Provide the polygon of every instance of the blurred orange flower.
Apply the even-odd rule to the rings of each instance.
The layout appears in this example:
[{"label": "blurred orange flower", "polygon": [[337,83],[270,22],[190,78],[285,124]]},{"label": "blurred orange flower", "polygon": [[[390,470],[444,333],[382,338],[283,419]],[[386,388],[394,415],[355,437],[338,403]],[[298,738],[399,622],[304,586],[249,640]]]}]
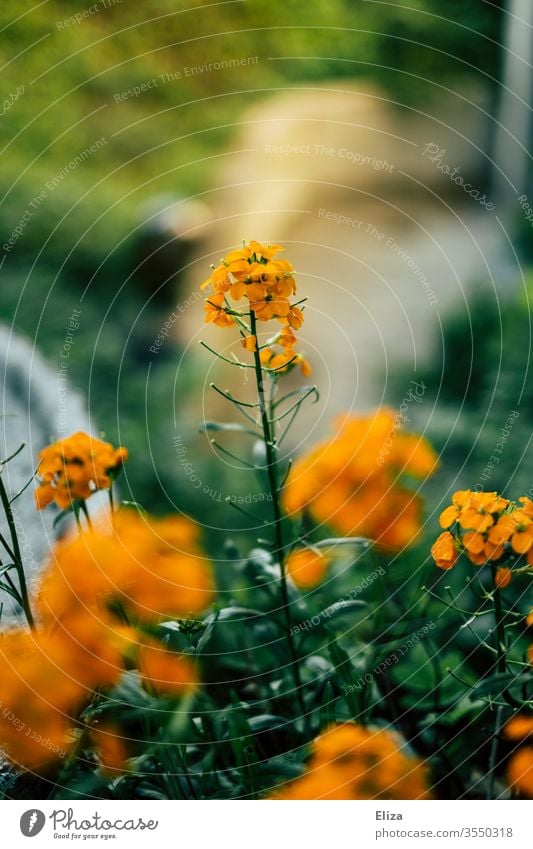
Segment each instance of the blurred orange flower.
[{"label": "blurred orange flower", "polygon": [[145,642],[139,649],[138,658],[138,667],[143,685],[159,694],[176,697],[195,690],[197,686],[197,678],[192,661],[186,656],[171,652],[154,642]]},{"label": "blurred orange flower", "polygon": [[292,579],[295,585],[300,588],[306,588],[314,586],[318,584],[323,580],[326,573],[329,561],[327,557],[320,552],[320,550],[307,548],[302,548],[291,553],[287,559],[286,564],[287,573]]},{"label": "blurred orange flower", "polygon": [[506,588],[510,583],[512,579],[512,572],[509,568],[503,567],[497,570],[495,577],[495,583],[499,590]]},{"label": "blurred orange flower", "polygon": [[[533,798],[533,746],[525,745],[510,757],[507,769],[507,781],[511,787],[527,798]],[[509,740],[516,742],[528,742],[533,734],[533,716],[519,714],[509,721],[504,730],[504,736]]]},{"label": "blurred orange flower", "polygon": [[183,616],[203,610],[214,598],[210,566],[197,546],[198,530],[191,521],[180,517],[149,519],[132,510],[121,510],[116,516],[113,527],[103,526],[87,532],[82,536],[76,535],[59,542],[52,553],[51,561],[43,576],[37,601],[38,611],[45,622],[59,622],[73,611],[77,616],[80,609],[96,614],[97,621],[105,621],[113,605],[119,605],[132,620],[157,621],[166,616]]},{"label": "blurred orange flower", "polygon": [[126,762],[129,756],[128,747],[119,730],[115,725],[108,723],[101,723],[96,727],[91,728],[90,735],[93,744],[101,763],[101,772],[113,778],[119,774],[127,771],[127,767]]},{"label": "blurred orange flower", "polygon": [[72,743],[70,715],[74,707],[82,703],[84,697],[83,686],[58,664],[56,646],[50,638],[16,629],[3,635],[0,641],[0,703],[2,707],[0,714],[0,745],[13,763],[26,769],[40,770],[50,762],[66,755]]},{"label": "blurred orange flower", "polygon": [[306,510],[316,522],[329,525],[342,535],[360,534],[374,540],[385,549],[398,550],[414,541],[420,530],[422,504],[420,498],[410,490],[403,481],[403,474],[422,478],[433,474],[438,464],[435,452],[423,438],[413,434],[405,434],[396,427],[394,411],[383,408],[369,416],[341,416],[335,420],[336,435],[318,445],[296,462],[289,476],[283,499],[285,510],[291,516]]},{"label": "blurred orange flower", "polygon": [[404,751],[405,745],[397,734],[388,730],[372,729],[351,723],[347,723],[329,729],[313,741],[311,757],[305,774],[284,787],[273,798],[285,800],[347,800],[370,799],[430,799],[425,768],[421,761]]}]

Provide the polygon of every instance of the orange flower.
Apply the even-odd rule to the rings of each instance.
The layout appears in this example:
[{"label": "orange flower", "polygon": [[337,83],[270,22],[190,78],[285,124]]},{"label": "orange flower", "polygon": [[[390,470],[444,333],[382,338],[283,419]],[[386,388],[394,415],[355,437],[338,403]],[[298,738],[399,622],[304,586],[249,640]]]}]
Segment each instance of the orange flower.
[{"label": "orange flower", "polygon": [[491,530],[489,534],[489,540],[495,544],[502,544],[509,542],[513,550],[520,555],[527,554],[533,546],[533,521],[524,508],[516,508],[510,513],[506,513],[499,518],[497,523]]},{"label": "orange flower", "polygon": [[140,516],[136,511],[118,511],[112,528],[103,526],[60,542],[55,546],[50,564],[43,576],[37,601],[38,610],[43,620],[52,624],[60,622],[73,612],[77,616],[81,608],[95,614],[97,621],[106,623],[111,603],[127,609],[130,618],[153,622],[167,616],[182,616],[201,611],[211,602],[213,591],[210,570],[205,558],[196,548],[196,529],[192,522],[179,517],[156,520]]},{"label": "orange flower", "polygon": [[523,505],[522,510],[528,517],[533,519],[533,500],[528,497],[524,496],[518,499],[521,504]]},{"label": "orange flower", "polygon": [[430,799],[425,768],[417,758],[405,752],[405,745],[399,736],[388,730],[377,730],[350,723],[329,728],[313,742],[311,758],[306,772],[299,778],[285,786],[274,798],[285,800],[348,800],[371,799]]},{"label": "orange flower", "polygon": [[297,339],[290,326],[285,326],[282,330],[279,335],[278,344],[284,348],[288,349],[292,349],[296,346]]},{"label": "orange flower", "polygon": [[205,303],[205,319],[206,323],[212,323],[220,327],[228,327],[235,324],[235,320],[233,316],[228,314],[225,304],[225,297],[223,292],[209,296]]},{"label": "orange flower", "polygon": [[250,352],[255,352],[257,349],[257,339],[255,335],[249,335],[241,339],[241,344],[244,349]]},{"label": "orange flower", "polygon": [[485,540],[483,534],[475,531],[470,531],[463,535],[462,540],[466,553],[471,562],[477,565],[481,565],[486,562],[485,547]]},{"label": "orange flower", "polygon": [[510,720],[505,727],[504,731],[504,735],[506,739],[514,741],[519,741],[524,739],[533,735],[533,716],[517,715]]},{"label": "orange flower", "polygon": [[497,588],[501,590],[506,588],[510,583],[512,579],[512,572],[509,568],[503,567],[497,570],[495,577],[495,583]]},{"label": "orange flower", "polygon": [[513,512],[512,517],[515,525],[514,532],[511,537],[510,542],[511,546],[515,552],[521,555],[527,554],[533,545],[533,520],[528,516],[524,510],[517,509]]},{"label": "orange flower", "polygon": [[148,643],[141,646],[138,656],[138,667],[143,684],[149,689],[153,690],[160,695],[165,695],[173,697],[178,697],[195,690],[197,685],[197,679],[192,662],[187,656],[174,653],[155,643]]},{"label": "orange flower", "polygon": [[290,326],[292,328],[297,330],[301,328],[304,320],[304,316],[302,311],[296,306],[292,306],[289,311],[284,317],[284,321],[283,323],[287,322]]},{"label": "orange flower", "polygon": [[485,558],[494,561],[499,559],[503,556],[504,552],[504,544],[495,545],[490,540],[485,543],[484,550]]},{"label": "orange flower", "polygon": [[290,305],[288,300],[273,293],[269,292],[261,296],[257,293],[259,296],[257,300],[252,300],[253,295],[250,293],[250,308],[255,314],[257,319],[263,321],[268,321],[274,318],[282,318],[288,316],[290,309]]},{"label": "orange flower", "polygon": [[38,485],[35,496],[38,509],[42,509],[54,501],[62,509],[68,508],[73,501],[88,499],[96,490],[110,489],[113,480],[128,457],[127,449],[122,447],[115,449],[111,444],[92,437],[82,432],[77,432],[71,436],[51,444],[39,453]]},{"label": "orange flower", "polygon": [[57,663],[57,655],[53,655],[54,643],[47,635],[30,634],[18,628],[5,634],[0,640],[0,705],[0,747],[14,764],[29,770],[40,770],[53,761],[66,755],[72,743],[70,714],[83,703],[83,689],[77,681]]},{"label": "orange flower", "polygon": [[458,559],[458,553],[454,538],[447,530],[440,535],[432,546],[431,553],[438,567],[447,570],[454,567]]},{"label": "orange flower", "polygon": [[452,504],[443,511],[441,513],[439,519],[440,524],[443,529],[447,529],[453,525],[458,519],[460,515],[461,511],[457,506]]},{"label": "orange flower", "polygon": [[249,251],[254,253],[257,258],[268,260],[272,259],[277,253],[284,250],[283,246],[268,244],[266,246],[259,242],[252,239],[249,243]]},{"label": "orange flower", "polygon": [[297,353],[288,347],[281,353],[274,353],[273,348],[267,347],[260,352],[260,360],[263,367],[279,374],[285,373],[289,371],[294,367],[299,365],[303,376],[308,377],[313,373],[310,364],[301,353]]},{"label": "orange flower", "polygon": [[302,548],[291,553],[288,558],[286,564],[287,572],[294,582],[297,587],[302,588],[312,587],[320,583],[325,576],[329,560],[318,549]]}]

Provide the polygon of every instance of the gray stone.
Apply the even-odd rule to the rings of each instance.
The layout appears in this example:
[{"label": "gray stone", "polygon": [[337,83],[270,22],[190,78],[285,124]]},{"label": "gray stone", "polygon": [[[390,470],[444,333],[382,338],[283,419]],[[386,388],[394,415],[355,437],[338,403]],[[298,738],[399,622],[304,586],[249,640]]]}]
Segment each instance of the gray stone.
[{"label": "gray stone", "polygon": [[[94,432],[81,395],[70,388],[63,378],[49,366],[32,344],[8,327],[0,325],[0,361],[3,403],[0,421],[0,458],[7,458],[24,442],[24,447],[20,454],[2,468],[2,477],[11,498],[26,485],[36,470],[38,452],[51,441],[79,430]],[[40,512],[35,507],[34,494],[35,484],[31,483],[12,505],[29,586],[34,587],[38,574],[51,546],[68,525],[63,520],[54,530],[53,523],[59,512],[54,505]],[[24,619],[6,593],[0,601],[4,604],[2,619],[3,624]],[[6,518],[2,513],[0,517],[0,528],[3,535],[9,540]],[[8,562],[2,548],[1,561]],[[101,505],[100,497],[96,495],[97,508]],[[67,422],[68,430],[64,431],[63,421]]]}]

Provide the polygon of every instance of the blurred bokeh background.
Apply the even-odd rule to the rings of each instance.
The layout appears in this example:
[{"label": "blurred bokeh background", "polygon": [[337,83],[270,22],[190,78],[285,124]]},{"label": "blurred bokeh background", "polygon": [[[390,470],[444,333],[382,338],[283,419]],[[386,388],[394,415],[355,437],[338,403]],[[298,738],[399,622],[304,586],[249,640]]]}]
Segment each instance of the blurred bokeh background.
[{"label": "blurred bokeh background", "polygon": [[199,286],[210,264],[243,239],[281,242],[297,269],[301,295],[310,297],[303,338],[322,400],[302,415],[292,447],[324,435],[335,412],[402,404],[414,383],[422,387],[418,400],[407,403],[406,426],[424,431],[442,455],[442,472],[427,490],[431,533],[435,526],[434,510],[459,484],[502,490],[512,496],[528,491],[533,392],[529,378],[530,326],[528,295],[533,197],[529,150],[530,133],[532,15],[529,2],[332,0],[325,5],[294,0],[229,0],[219,3],[167,0],[48,0],[33,3],[3,0],[0,9],[2,82],[0,227],[2,231],[0,303],[6,451],[30,426],[27,466],[48,438],[64,436],[91,418],[93,429],[132,451],[121,491],[160,514],[180,508],[201,519],[217,540],[246,520],[227,513],[224,498],[251,492],[248,477],[217,461],[198,425],[202,419],[232,418],[209,390],[210,379],[226,385],[240,377],[221,370],[197,344],[201,337],[226,350],[225,331],[205,332]]}]

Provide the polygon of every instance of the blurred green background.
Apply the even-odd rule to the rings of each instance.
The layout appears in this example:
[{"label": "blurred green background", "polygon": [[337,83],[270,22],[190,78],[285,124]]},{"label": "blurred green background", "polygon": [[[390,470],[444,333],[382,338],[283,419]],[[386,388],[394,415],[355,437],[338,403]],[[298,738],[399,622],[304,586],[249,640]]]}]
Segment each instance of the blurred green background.
[{"label": "blurred green background", "polygon": [[[168,0],[87,4],[57,0],[25,4],[4,0],[0,12],[3,97],[23,91],[5,111],[0,124],[2,151],[0,225],[4,243],[28,208],[33,211],[21,237],[5,256],[1,269],[0,308],[3,321],[34,339],[38,348],[54,363],[63,342],[67,316],[81,301],[82,319],[70,359],[70,380],[87,396],[91,413],[108,438],[129,445],[133,459],[128,468],[127,488],[157,513],[185,503],[192,514],[206,508],[169,455],[169,424],[181,407],[172,387],[180,351],[169,343],[149,365],[145,351],[175,300],[174,281],[157,292],[147,265],[137,265],[143,233],[138,229],[142,204],[162,192],[185,198],[208,190],[218,158],[237,130],[243,109],[277,89],[333,78],[363,78],[378,83],[395,103],[425,107],[439,88],[476,80],[495,89],[500,73],[501,12],[497,3],[466,4],[457,0],[414,0],[407,6],[387,3],[334,0],[324,7],[299,0],[257,0],[214,4]],[[465,355],[473,361],[469,384],[448,358],[442,384],[442,350],[436,350],[434,370],[426,381],[437,392],[444,411],[430,423],[439,449],[445,446],[448,423],[460,406],[461,427],[444,454],[452,469],[460,460],[465,481],[479,463],[470,448],[480,396],[494,386],[487,372],[500,361],[490,346],[501,344],[495,330],[500,319],[483,301],[475,308],[475,345],[461,324],[461,316],[451,316],[445,335],[459,364]],[[504,305],[507,360],[491,410],[513,403],[524,372],[513,364],[529,342],[527,301],[510,299]],[[259,61],[237,75],[232,67],[212,73],[186,70],[240,56],[259,56]],[[225,492],[224,475],[198,453],[194,461],[213,486]],[[46,184],[99,139],[105,139],[97,152],[84,156],[83,166],[68,171],[51,191]],[[194,391],[202,377],[186,362],[181,368],[182,381]],[[225,505],[212,499],[212,524],[217,524]],[[151,412],[149,431],[144,416],[145,394],[149,385]],[[126,98],[124,92],[153,80],[150,89]],[[513,434],[525,449],[524,416]],[[506,452],[504,464],[514,464],[522,449]],[[45,189],[45,201],[33,210],[30,203]],[[497,473],[506,476],[503,462]]]}]

